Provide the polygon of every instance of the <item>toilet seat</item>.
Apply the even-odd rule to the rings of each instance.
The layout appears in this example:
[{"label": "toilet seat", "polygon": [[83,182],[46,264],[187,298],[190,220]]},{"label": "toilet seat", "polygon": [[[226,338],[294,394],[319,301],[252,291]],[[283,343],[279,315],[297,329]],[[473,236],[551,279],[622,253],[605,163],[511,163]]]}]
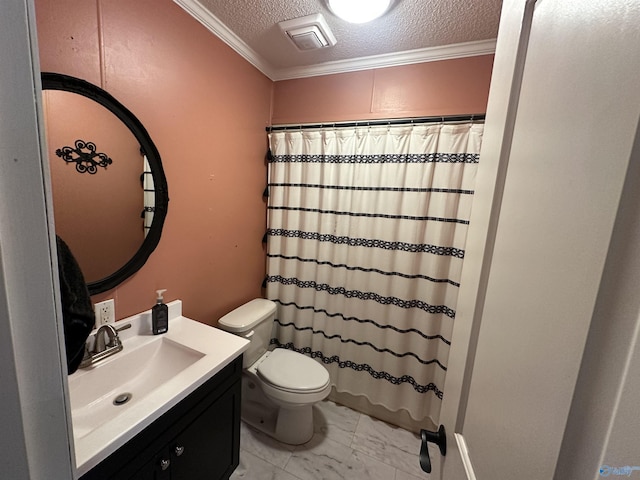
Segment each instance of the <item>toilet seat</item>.
[{"label": "toilet seat", "polygon": [[321,365],[312,359],[300,353],[282,348],[276,348],[257,366],[257,375],[272,387],[287,392],[305,394],[317,393],[326,389],[330,382],[328,371]]}]

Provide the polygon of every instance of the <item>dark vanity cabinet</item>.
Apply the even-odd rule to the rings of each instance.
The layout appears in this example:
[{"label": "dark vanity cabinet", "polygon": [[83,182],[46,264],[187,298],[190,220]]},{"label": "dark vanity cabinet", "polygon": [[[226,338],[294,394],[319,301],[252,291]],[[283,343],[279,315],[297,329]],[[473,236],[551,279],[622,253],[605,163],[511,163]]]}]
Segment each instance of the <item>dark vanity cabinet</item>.
[{"label": "dark vanity cabinet", "polygon": [[242,355],[216,375],[123,446],[83,476],[81,480],[111,479],[116,480],[227,480],[239,463],[240,409]]}]

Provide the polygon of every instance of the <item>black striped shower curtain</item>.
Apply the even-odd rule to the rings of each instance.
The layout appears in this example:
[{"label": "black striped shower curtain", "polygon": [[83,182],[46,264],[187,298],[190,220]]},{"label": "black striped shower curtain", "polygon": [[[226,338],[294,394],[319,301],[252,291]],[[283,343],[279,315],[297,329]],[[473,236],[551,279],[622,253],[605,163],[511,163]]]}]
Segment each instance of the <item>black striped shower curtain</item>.
[{"label": "black striped shower curtain", "polygon": [[267,297],[278,304],[274,345],[303,353],[326,365],[336,391],[367,397],[368,401],[394,412],[405,410],[413,420],[438,422],[468,226],[483,129],[482,123],[434,124],[287,130],[270,133],[267,271]]}]

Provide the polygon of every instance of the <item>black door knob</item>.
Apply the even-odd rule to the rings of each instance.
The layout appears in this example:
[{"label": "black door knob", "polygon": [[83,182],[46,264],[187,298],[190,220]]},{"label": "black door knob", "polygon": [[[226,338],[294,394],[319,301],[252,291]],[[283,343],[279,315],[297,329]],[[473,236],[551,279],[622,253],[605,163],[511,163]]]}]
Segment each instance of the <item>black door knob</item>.
[{"label": "black door knob", "polygon": [[421,438],[421,445],[419,459],[421,468],[427,473],[431,473],[432,468],[427,446],[428,442],[435,443],[439,448],[442,455],[446,457],[446,434],[444,426],[440,425],[438,431],[434,432],[422,429],[420,432]]}]

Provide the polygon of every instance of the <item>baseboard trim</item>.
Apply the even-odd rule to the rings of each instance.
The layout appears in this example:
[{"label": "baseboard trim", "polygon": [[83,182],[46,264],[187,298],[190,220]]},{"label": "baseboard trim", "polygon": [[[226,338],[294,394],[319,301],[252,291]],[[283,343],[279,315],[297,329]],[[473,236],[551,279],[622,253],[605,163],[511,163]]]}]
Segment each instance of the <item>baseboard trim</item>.
[{"label": "baseboard trim", "polygon": [[461,434],[455,433],[454,435],[458,448],[460,455],[465,471],[467,480],[476,480],[476,476],[473,469],[469,455],[468,449],[464,438]]}]

